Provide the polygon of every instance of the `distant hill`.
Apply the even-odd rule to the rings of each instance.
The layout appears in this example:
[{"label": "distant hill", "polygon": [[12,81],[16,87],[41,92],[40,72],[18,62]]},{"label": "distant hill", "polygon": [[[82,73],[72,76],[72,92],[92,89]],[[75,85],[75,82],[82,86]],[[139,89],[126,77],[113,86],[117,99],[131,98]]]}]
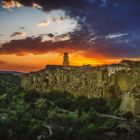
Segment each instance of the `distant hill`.
[{"label": "distant hill", "polygon": [[0,74],[11,74],[15,75],[20,76],[26,73],[22,72],[14,71],[0,71]]}]

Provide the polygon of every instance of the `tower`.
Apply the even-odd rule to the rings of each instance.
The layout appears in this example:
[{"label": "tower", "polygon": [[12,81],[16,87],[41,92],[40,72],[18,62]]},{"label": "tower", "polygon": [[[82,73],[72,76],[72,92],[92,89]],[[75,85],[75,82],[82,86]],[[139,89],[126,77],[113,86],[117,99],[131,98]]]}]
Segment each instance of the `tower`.
[{"label": "tower", "polygon": [[68,53],[64,53],[63,60],[63,66],[69,66],[69,58]]}]

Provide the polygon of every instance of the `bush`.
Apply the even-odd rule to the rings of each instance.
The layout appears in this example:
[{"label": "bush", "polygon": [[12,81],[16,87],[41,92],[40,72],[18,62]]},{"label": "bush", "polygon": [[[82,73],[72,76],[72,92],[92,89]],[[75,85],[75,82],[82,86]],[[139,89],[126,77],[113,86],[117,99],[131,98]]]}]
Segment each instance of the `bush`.
[{"label": "bush", "polygon": [[52,91],[48,93],[47,92],[46,97],[47,99],[53,101],[55,101],[60,98],[66,98],[70,96],[70,93],[66,92],[68,91],[63,92],[57,91]]},{"label": "bush", "polygon": [[119,108],[121,101],[121,99],[119,98],[115,98],[117,99],[113,99],[107,102],[107,104],[105,105],[109,110],[111,112]]},{"label": "bush", "polygon": [[129,111],[129,112],[126,113],[122,116],[129,121],[130,120],[134,118],[133,115],[133,113]]},{"label": "bush", "polygon": [[90,99],[91,104],[90,102],[91,105],[90,106],[94,108],[97,112],[102,112],[102,110],[106,103],[106,100],[102,98],[94,98]]},{"label": "bush", "polygon": [[31,102],[33,102],[40,97],[40,93],[34,90],[31,90],[27,92],[26,93],[24,97],[24,101],[28,103]]},{"label": "bush", "polygon": [[89,125],[83,128],[80,132],[80,134],[79,139],[82,140],[97,140],[97,136],[96,131],[97,129],[95,124],[89,124]]}]

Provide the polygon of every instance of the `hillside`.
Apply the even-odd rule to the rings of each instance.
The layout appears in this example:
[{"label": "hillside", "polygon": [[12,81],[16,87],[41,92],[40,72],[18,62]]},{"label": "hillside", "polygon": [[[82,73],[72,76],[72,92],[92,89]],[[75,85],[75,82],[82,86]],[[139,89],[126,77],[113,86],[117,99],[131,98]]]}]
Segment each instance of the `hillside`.
[{"label": "hillside", "polygon": [[20,76],[26,73],[22,72],[14,71],[0,71],[0,74],[11,74],[15,75]]},{"label": "hillside", "polygon": [[6,93],[11,91],[10,90],[12,91],[13,89],[19,87],[20,86],[20,82],[21,78],[19,76],[9,73],[1,73],[0,71],[0,94]]},{"label": "hillside", "polygon": [[0,139],[7,140],[47,140],[80,140],[111,140],[112,138],[115,140],[123,140],[123,137],[127,137],[128,139],[132,139],[139,140],[140,134],[139,122],[134,120],[132,113],[128,112],[124,116],[120,116],[118,109],[120,105],[120,99],[114,99],[107,101],[102,98],[88,98],[84,96],[75,97],[68,92],[64,92],[54,91],[48,93],[46,92],[42,93],[34,90],[25,90],[20,87],[20,77],[14,75],[8,74],[1,74],[0,77],[1,94],[0,95]]}]

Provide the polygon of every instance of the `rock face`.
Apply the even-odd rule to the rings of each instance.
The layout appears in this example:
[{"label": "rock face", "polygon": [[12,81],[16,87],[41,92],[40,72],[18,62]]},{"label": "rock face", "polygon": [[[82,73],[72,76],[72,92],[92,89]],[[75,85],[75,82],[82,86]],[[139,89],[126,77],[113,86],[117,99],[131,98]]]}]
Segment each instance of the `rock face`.
[{"label": "rock face", "polygon": [[120,111],[124,112],[128,112],[130,111],[136,116],[140,116],[140,85],[138,86],[137,86],[129,91],[129,92],[122,95],[122,100],[120,108]]},{"label": "rock face", "polygon": [[44,92],[48,92],[53,90],[66,91],[67,91],[76,96],[79,95],[84,95],[90,97],[101,97],[105,98],[110,99],[110,98],[119,97],[121,94],[126,93],[132,88],[138,85],[140,81],[140,62],[126,61],[126,60],[119,63],[120,64],[107,65],[98,67],[94,67],[90,65],[80,66],[71,66],[51,65],[47,65],[46,68],[40,71],[27,74],[23,75],[21,84],[26,90],[34,89],[38,91]]},{"label": "rock face", "polygon": [[122,103],[120,109],[120,110],[125,112],[130,111],[134,114],[139,115],[140,113],[140,100],[139,96],[140,92],[138,85],[140,85],[140,61],[134,61],[124,60],[122,61],[118,64],[106,65],[98,67],[94,67],[90,65],[78,66],[70,66],[69,63],[68,57],[68,53],[64,53],[64,58],[63,65],[47,65],[46,68],[41,70],[37,72],[32,72],[28,74],[24,74],[22,77],[21,86],[25,89],[29,90],[33,89],[38,91],[41,92],[49,92],[54,90],[61,91],[67,91],[74,95],[74,96],[78,96],[83,95],[89,97],[101,97],[107,99],[115,98],[117,97],[121,97],[122,95]]}]

